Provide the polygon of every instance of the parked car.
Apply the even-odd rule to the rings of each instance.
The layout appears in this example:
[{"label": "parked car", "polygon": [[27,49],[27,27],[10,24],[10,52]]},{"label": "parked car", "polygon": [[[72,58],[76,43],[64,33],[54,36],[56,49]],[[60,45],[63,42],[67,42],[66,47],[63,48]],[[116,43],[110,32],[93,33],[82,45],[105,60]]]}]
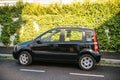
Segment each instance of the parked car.
[{"label": "parked car", "polygon": [[101,55],[99,52],[99,50],[96,33],[93,29],[81,28],[70,28],[66,27],[68,28],[54,28],[45,32],[44,33],[40,35],[36,38],[32,40],[15,45],[13,55],[14,58],[18,60],[18,62],[22,65],[29,65],[35,60],[39,60],[56,61],[65,61],[63,62],[71,61],[76,62],[78,63],[80,68],[84,70],[90,70],[94,68],[97,62],[98,63],[100,61]]}]

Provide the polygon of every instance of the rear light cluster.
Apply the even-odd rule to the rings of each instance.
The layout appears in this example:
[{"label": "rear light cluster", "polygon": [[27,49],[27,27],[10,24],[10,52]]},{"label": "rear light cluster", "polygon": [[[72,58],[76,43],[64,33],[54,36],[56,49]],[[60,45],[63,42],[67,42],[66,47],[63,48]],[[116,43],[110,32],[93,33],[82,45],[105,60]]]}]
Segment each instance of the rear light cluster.
[{"label": "rear light cluster", "polygon": [[98,51],[99,50],[98,47],[97,36],[95,30],[94,33],[94,51]]}]

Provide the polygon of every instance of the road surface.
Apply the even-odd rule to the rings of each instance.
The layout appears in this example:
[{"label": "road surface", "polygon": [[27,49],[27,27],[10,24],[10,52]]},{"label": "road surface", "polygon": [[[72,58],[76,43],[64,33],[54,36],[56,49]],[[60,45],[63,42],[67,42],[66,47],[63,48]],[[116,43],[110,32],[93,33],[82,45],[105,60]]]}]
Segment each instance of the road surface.
[{"label": "road surface", "polygon": [[0,80],[120,80],[120,67],[97,66],[94,70],[90,71],[84,71],[80,69],[79,69],[77,64],[63,63],[44,62],[36,62],[33,64],[29,66],[22,66],[16,63],[15,60],[9,59],[0,59]]}]

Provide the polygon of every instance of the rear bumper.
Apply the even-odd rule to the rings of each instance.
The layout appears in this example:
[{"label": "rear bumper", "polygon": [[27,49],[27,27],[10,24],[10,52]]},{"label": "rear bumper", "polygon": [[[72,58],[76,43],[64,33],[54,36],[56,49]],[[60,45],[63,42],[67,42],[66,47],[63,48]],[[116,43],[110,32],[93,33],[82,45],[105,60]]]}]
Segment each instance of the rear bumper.
[{"label": "rear bumper", "polygon": [[101,55],[97,56],[96,57],[96,63],[99,63],[101,59]]},{"label": "rear bumper", "polygon": [[96,61],[96,63],[99,63],[101,59],[101,54],[98,52],[93,52],[93,55]]}]

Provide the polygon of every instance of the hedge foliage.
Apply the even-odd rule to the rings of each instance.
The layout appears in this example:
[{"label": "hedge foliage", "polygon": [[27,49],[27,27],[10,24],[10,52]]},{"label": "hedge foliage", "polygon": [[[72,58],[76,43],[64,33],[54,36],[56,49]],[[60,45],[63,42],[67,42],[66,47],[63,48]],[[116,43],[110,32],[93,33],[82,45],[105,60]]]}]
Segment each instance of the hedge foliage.
[{"label": "hedge foliage", "polygon": [[[2,20],[3,21],[5,22],[2,22],[3,28],[1,40],[6,43],[10,42],[9,41],[9,39],[8,39],[11,34],[18,33],[17,41],[20,42],[26,41],[34,38],[40,34],[41,33],[56,26],[62,25],[63,26],[82,26],[95,29],[97,33],[100,46],[100,49],[105,50],[113,50],[118,51],[120,52],[120,29],[119,30],[120,24],[120,1],[118,0],[112,0],[112,1],[101,3],[93,3],[87,2],[82,4],[82,3],[63,4],[63,5],[57,3],[44,6],[39,4],[35,4],[31,3],[32,4],[26,4],[17,6],[9,6],[7,13],[6,11],[6,7],[0,7],[0,14],[1,15],[2,14],[1,12],[4,12],[3,14],[4,17],[2,18],[0,17],[0,25]],[[8,18],[12,18],[14,17],[19,17],[19,21],[14,23]],[[23,27],[20,27],[20,25],[22,22]],[[109,30],[108,34],[104,31]],[[38,30],[36,30],[36,25],[37,27]],[[5,12],[7,14],[4,14]],[[10,25],[7,25],[8,23]],[[3,11],[1,11],[2,10],[3,8]],[[9,27],[4,27],[7,26]],[[12,7],[12,9],[10,8]],[[4,25],[5,23],[6,25]],[[9,33],[9,37],[8,35]],[[5,31],[6,30],[8,31]]]},{"label": "hedge foliage", "polygon": [[[2,28],[2,34],[0,38],[0,41],[4,43],[5,45],[9,45],[11,43],[10,40],[10,36],[16,33],[17,35],[18,33],[20,31],[18,31],[22,22],[21,16],[23,7],[23,3],[22,2],[18,2],[18,4],[17,2],[15,6],[7,6],[9,5],[4,6],[0,6],[0,25],[4,26]],[[18,43],[18,38],[15,40],[15,43]],[[12,20],[16,18],[18,18],[18,20],[14,21],[15,20]],[[15,36],[17,37],[19,36]]]}]

